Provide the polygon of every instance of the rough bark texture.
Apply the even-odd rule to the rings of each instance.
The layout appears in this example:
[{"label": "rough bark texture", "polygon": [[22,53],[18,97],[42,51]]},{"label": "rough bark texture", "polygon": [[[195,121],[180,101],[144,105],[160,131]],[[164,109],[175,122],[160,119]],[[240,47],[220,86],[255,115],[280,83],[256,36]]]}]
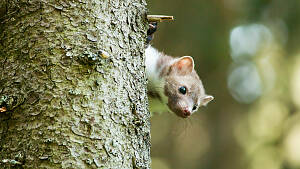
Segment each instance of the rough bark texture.
[{"label": "rough bark texture", "polygon": [[[149,114],[147,110],[146,79],[144,73],[144,41],[146,33],[145,8],[145,0],[79,0],[74,1],[66,0],[62,1],[42,0],[5,0],[0,2],[0,108],[4,106],[9,110],[0,114],[0,168],[123,168],[150,168],[150,131]],[[106,51],[108,58],[103,55]]]}]

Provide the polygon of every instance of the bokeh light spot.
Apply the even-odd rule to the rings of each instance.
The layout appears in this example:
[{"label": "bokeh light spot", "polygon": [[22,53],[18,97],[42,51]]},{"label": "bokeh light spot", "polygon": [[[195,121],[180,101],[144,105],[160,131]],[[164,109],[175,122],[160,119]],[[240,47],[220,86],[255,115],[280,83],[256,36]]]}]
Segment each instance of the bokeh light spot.
[{"label": "bokeh light spot", "polygon": [[228,87],[233,97],[238,101],[244,103],[250,103],[260,96],[262,92],[261,81],[259,74],[256,67],[253,63],[249,62],[244,62],[246,63],[237,66],[233,69],[228,78]]},{"label": "bokeh light spot", "polygon": [[293,102],[299,107],[300,107],[300,98],[299,100],[300,92],[300,60],[299,58],[300,56],[298,56],[298,60],[295,63],[293,73],[291,80],[291,90],[292,88],[291,93]]},{"label": "bokeh light spot", "polygon": [[252,25],[243,26],[239,26],[233,29],[230,34],[230,39],[231,55],[233,60],[236,61],[247,58],[248,57],[253,57],[262,46],[265,45],[269,44],[272,38],[272,35],[270,31],[266,26],[259,24],[250,24]]},{"label": "bokeh light spot", "polygon": [[300,167],[300,125],[298,124],[299,125],[294,126],[289,132],[284,142],[284,145],[286,154],[286,158],[290,165],[294,167]]}]

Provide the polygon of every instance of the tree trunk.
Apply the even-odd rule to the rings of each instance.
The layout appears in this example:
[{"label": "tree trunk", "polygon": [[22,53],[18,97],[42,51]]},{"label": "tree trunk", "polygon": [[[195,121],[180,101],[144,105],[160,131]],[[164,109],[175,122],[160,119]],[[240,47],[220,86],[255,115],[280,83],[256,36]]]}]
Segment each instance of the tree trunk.
[{"label": "tree trunk", "polygon": [[146,80],[144,72],[144,42],[146,38],[145,0],[93,0],[63,1],[41,0],[2,0],[0,4],[0,104],[1,111],[0,116],[0,168],[150,168],[150,130],[149,113],[147,107]]}]

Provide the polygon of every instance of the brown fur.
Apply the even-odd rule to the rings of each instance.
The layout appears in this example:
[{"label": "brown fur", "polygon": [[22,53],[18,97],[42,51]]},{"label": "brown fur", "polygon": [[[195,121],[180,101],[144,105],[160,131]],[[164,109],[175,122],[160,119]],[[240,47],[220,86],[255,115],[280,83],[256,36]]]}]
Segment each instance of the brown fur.
[{"label": "brown fur", "polygon": [[[196,111],[201,105],[201,99],[206,97],[205,91],[202,83],[198,75],[194,69],[194,64],[192,58],[188,57],[191,63],[187,63],[187,61],[184,61],[183,65],[179,63],[182,58],[175,58],[165,55],[163,55],[158,61],[157,65],[158,69],[162,70],[159,77],[164,78],[165,82],[164,89],[164,93],[168,98],[168,107],[176,114],[181,117],[186,117]],[[178,89],[182,86],[184,86],[187,88],[187,92],[185,95],[181,94]],[[184,109],[188,109],[190,112],[190,114],[185,113]],[[196,110],[192,110],[193,106],[197,106]],[[209,98],[208,102],[211,100]]]}]

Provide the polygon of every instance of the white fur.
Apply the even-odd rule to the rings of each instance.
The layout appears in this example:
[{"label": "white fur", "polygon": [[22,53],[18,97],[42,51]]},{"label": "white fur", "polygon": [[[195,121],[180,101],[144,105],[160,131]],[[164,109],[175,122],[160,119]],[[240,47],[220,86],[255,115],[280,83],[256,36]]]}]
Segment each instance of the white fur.
[{"label": "white fur", "polygon": [[153,78],[158,79],[159,73],[157,69],[157,63],[159,59],[161,54],[160,53],[159,51],[154,48],[150,45],[149,45],[147,49],[145,50],[146,62],[145,60],[146,68],[146,72],[149,79],[149,77]]},{"label": "white fur", "polygon": [[146,49],[145,51],[146,61],[145,60],[146,68],[146,73],[148,78],[148,82],[151,87],[149,88],[152,88],[158,92],[161,97],[162,100],[155,99],[151,98],[149,98],[150,106],[150,111],[153,112],[166,112],[170,111],[167,105],[168,99],[164,94],[163,87],[164,89],[164,79],[160,78],[159,75],[161,70],[158,69],[157,64],[158,61],[161,56],[162,58],[162,54],[156,49],[149,45]]},{"label": "white fur", "polygon": [[159,77],[161,70],[158,69],[157,64],[158,61],[161,56],[162,58],[162,54],[156,49],[149,45],[147,49],[145,50],[146,60],[146,71],[147,75],[149,82],[148,80],[149,85],[153,88],[159,93],[162,98],[162,101],[165,105],[167,102],[167,98],[164,94],[164,90],[163,90],[165,82],[164,79]]}]

